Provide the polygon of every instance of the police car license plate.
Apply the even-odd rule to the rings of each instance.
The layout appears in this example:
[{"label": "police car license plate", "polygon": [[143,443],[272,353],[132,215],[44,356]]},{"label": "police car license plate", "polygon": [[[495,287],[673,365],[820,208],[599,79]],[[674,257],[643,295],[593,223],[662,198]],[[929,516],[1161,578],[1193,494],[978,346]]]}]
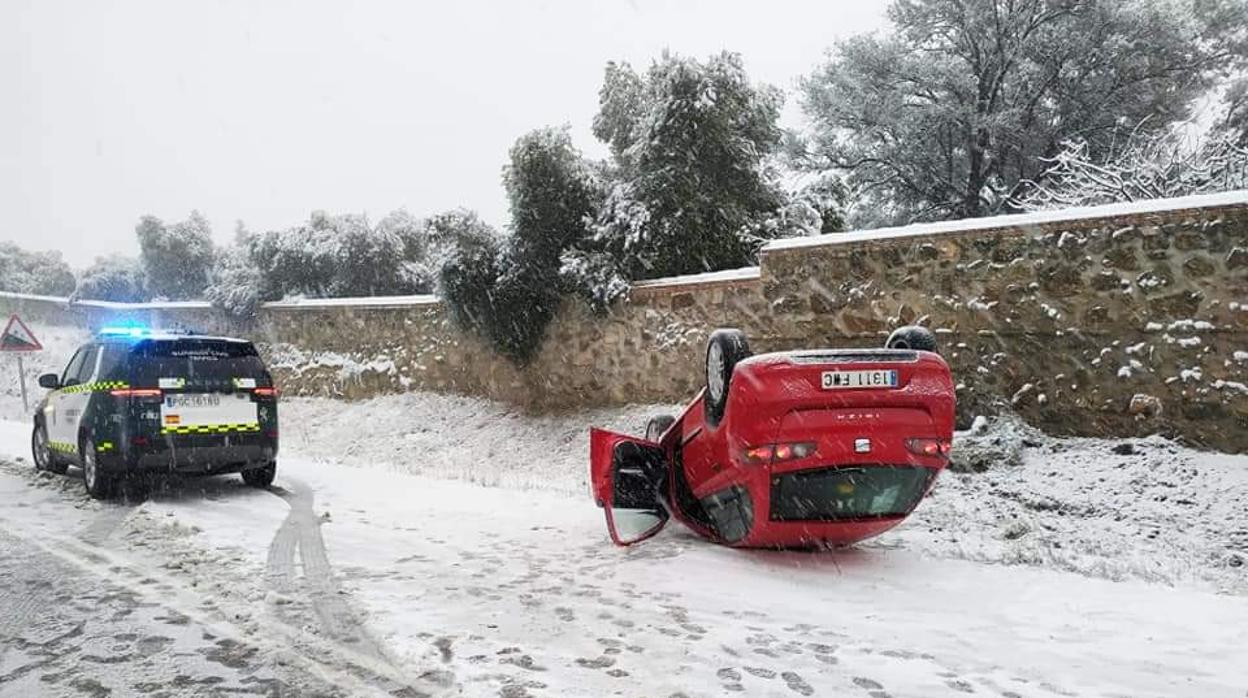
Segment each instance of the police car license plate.
[{"label": "police car license plate", "polygon": [[822,372],[821,387],[826,390],[837,389],[872,388],[894,388],[898,386],[898,372],[894,370],[858,370],[856,371],[826,371]]},{"label": "police car license plate", "polygon": [[253,423],[257,421],[257,406],[250,398],[249,393],[182,393],[178,394],[166,394],[161,408],[162,426],[231,425]]}]

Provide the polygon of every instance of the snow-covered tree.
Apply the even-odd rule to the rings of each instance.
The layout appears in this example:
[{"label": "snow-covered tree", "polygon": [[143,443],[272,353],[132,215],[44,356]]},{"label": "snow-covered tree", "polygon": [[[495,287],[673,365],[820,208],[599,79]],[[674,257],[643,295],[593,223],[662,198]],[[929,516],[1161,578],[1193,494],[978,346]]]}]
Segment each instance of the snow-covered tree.
[{"label": "snow-covered tree", "polygon": [[71,298],[73,300],[97,300],[119,302],[143,302],[150,299],[141,262],[136,258],[117,255],[99,258],[81,274]]},{"label": "snow-covered tree", "polygon": [[782,231],[786,236],[817,235],[839,232],[845,229],[847,200],[848,195],[841,177],[834,172],[824,172],[803,175],[796,184],[795,189],[790,195],[790,200],[781,211],[780,220]]},{"label": "snow-covered tree", "polygon": [[723,53],[702,61],[665,54],[641,77],[626,64],[608,63],[600,98],[600,109],[594,123],[595,136],[612,147],[613,163],[606,173],[610,183],[594,227],[600,251],[619,261],[627,278],[647,278],[735,267],[750,263],[759,244],[760,221],[774,215],[784,202],[774,174],[767,165],[782,140],[777,122],[783,96],[777,89],[750,83],[739,54]]},{"label": "snow-covered tree", "polygon": [[1248,188],[1248,145],[1237,144],[1232,136],[1224,134],[1193,141],[1180,128],[1162,133],[1140,130],[1132,133],[1098,160],[1085,141],[1068,141],[1056,156],[1044,160],[1048,167],[1036,180],[1026,181],[1013,205],[1022,210],[1039,210],[1153,199]]},{"label": "snow-covered tree", "polygon": [[262,301],[278,299],[281,295],[268,284],[261,271],[251,258],[251,246],[255,238],[240,234],[234,246],[220,252],[211,274],[211,282],[204,292],[205,299],[237,319],[249,319],[254,317]]},{"label": "snow-covered tree", "polygon": [[458,208],[431,216],[423,221],[423,260],[428,269],[432,270],[434,278],[448,257],[461,250],[482,248],[495,250],[500,249],[503,237],[500,232],[480,219],[476,212],[463,208]]},{"label": "snow-covered tree", "polygon": [[382,238],[394,237],[400,244],[402,263],[404,268],[403,277],[414,293],[428,293],[432,291],[437,274],[437,266],[434,266],[430,257],[432,251],[428,223],[411,214],[405,209],[397,209],[381,219],[376,226],[376,234]]},{"label": "snow-covered tree", "polygon": [[47,251],[35,252],[27,251],[12,243],[0,241],[0,290],[40,295],[69,296],[73,291],[76,284],[73,271],[63,259],[60,252]]},{"label": "snow-covered tree", "polygon": [[1248,77],[1242,77],[1232,82],[1227,88],[1222,103],[1223,115],[1215,129],[1215,133],[1226,137],[1237,145],[1248,146]]},{"label": "snow-covered tree", "polygon": [[1218,74],[1244,58],[1241,42],[1248,9],[1242,0],[894,0],[887,11],[893,28],[882,35],[860,36],[838,43],[830,59],[803,82],[804,108],[813,124],[804,159],[809,169],[848,172],[856,222],[867,225],[987,215],[1004,209],[1018,182],[1037,177],[1065,139],[1082,140],[1092,161],[1102,160],[1120,132],[1151,116],[1147,128],[1160,131],[1187,116],[1192,99],[1206,92]]},{"label": "snow-covered tree", "polygon": [[559,306],[564,286],[560,277],[562,254],[587,238],[587,223],[594,210],[595,185],[588,167],[572,144],[567,129],[545,128],[531,132],[516,140],[503,175],[512,213],[512,234],[501,248],[459,249],[442,267],[441,291],[457,320],[487,337],[501,353],[523,364],[539,349],[544,332]]},{"label": "snow-covered tree", "polygon": [[419,280],[404,258],[405,241],[392,229],[372,228],[365,217],[352,214],[334,216],[317,210],[305,223],[284,230],[272,231],[254,237],[249,244],[249,260],[260,272],[269,291],[264,295],[330,297],[406,294],[417,292],[420,286]]},{"label": "snow-covered tree", "polygon": [[179,300],[200,298],[209,281],[208,277],[214,261],[214,249],[210,224],[198,211],[192,211],[187,220],[167,226],[160,219],[150,215],[142,217],[136,228],[142,266],[148,289],[154,297]]}]

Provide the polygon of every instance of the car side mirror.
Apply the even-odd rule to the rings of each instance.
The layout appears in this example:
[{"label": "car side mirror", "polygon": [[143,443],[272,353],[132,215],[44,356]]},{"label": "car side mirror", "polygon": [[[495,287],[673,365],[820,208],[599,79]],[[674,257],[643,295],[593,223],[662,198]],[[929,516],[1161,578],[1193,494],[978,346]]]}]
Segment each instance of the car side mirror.
[{"label": "car side mirror", "polygon": [[46,373],[39,376],[37,380],[39,386],[46,389],[54,390],[60,387],[59,378],[57,374],[53,373]]},{"label": "car side mirror", "polygon": [[669,515],[663,499],[667,475],[667,465],[665,453],[658,447],[633,441],[617,443],[613,450],[610,472],[610,498],[605,509],[608,527],[612,540],[619,545],[631,545],[657,534],[667,522]]}]

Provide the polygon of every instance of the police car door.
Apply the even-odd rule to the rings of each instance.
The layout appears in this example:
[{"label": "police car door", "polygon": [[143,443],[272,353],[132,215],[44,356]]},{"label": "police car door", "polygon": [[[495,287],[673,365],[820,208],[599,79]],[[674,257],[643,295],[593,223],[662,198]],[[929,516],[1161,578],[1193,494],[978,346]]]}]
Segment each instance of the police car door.
[{"label": "police car door", "polygon": [[73,379],[73,388],[62,392],[58,409],[58,421],[64,430],[62,439],[58,436],[57,440],[74,447],[76,453],[78,442],[78,430],[88,403],[92,396],[90,385],[94,377],[99,354],[99,345],[93,344],[82,349],[82,360]]},{"label": "police car door", "polygon": [[91,347],[87,346],[79,349],[70,360],[60,378],[60,387],[49,397],[47,406],[45,410],[45,420],[49,442],[53,444],[53,448],[62,447],[74,441],[70,429],[67,425],[67,416],[64,411],[69,407],[65,400],[72,392],[72,387],[78,384],[78,374],[85,359]]}]

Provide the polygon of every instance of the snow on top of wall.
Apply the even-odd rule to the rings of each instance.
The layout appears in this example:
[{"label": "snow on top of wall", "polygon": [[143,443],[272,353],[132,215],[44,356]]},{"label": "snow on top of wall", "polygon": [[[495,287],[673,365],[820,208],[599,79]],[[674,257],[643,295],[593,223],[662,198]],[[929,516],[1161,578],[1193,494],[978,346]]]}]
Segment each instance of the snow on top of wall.
[{"label": "snow on top of wall", "polygon": [[[78,300],[71,302],[67,297],[61,297],[0,291],[0,298],[40,301],[76,307],[90,307],[121,311],[140,310],[209,309],[213,307],[208,301],[158,301],[135,303],[87,300]],[[439,303],[438,297],[433,295],[409,295],[402,296],[347,297],[343,298],[311,298],[291,299],[264,303],[261,307],[274,308],[303,308],[345,306],[372,306],[391,307]]]},{"label": "snow on top of wall", "polygon": [[9,298],[23,300],[31,300],[44,301],[58,303],[68,303],[68,299],[64,297],[47,296],[4,291],[0,291],[0,298]]},{"label": "snow on top of wall", "polygon": [[638,281],[632,283],[632,288],[650,288],[696,284],[725,281],[756,280],[760,278],[760,266],[748,267],[696,274]]},{"label": "snow on top of wall", "polygon": [[1248,189],[1220,193],[1120,203],[972,219],[953,220],[807,237],[789,238],[774,240],[763,247],[763,252],[828,245],[838,245],[856,242],[1004,228],[1012,228],[1073,221],[1211,207],[1238,205],[1248,206]]},{"label": "snow on top of wall", "polygon": [[351,306],[395,307],[415,305],[424,305],[440,303],[440,299],[435,295],[426,294],[424,295],[385,296],[328,298],[302,298],[268,302],[261,305],[266,308],[305,308]]},{"label": "snow on top of wall", "polygon": [[93,307],[114,310],[148,310],[171,309],[207,309],[212,307],[208,301],[157,301],[137,303],[118,302],[91,300],[76,300],[72,302],[67,297],[49,296],[4,291],[0,291],[0,298],[41,301],[79,307]]}]

